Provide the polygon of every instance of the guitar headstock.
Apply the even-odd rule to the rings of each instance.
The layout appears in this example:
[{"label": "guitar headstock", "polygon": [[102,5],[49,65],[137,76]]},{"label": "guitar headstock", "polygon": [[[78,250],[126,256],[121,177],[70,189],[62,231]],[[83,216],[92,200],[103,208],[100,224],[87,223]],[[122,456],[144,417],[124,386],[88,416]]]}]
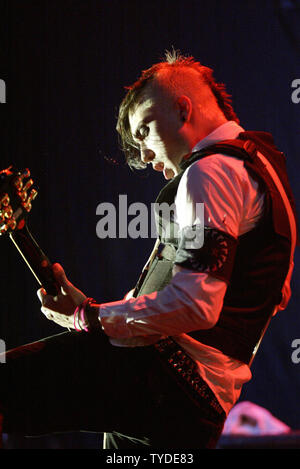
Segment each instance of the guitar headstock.
[{"label": "guitar headstock", "polygon": [[37,190],[32,187],[34,183],[30,176],[30,171],[27,169],[20,171],[11,166],[4,170],[0,171],[0,236],[6,233],[10,233],[23,228],[26,222],[26,217],[32,207],[31,203],[37,195]]}]

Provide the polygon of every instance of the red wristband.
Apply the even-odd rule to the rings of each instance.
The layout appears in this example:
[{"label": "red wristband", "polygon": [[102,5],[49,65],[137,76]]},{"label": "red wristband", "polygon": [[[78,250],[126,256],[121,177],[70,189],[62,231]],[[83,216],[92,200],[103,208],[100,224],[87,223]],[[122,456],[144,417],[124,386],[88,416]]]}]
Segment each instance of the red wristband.
[{"label": "red wristband", "polygon": [[80,332],[81,330],[79,322],[79,318],[78,317],[80,309],[80,306],[77,306],[74,313],[74,327],[76,331]]},{"label": "red wristband", "polygon": [[81,305],[77,306],[74,313],[74,328],[78,331],[82,331],[89,332],[93,330],[100,329],[101,325],[98,318],[98,306],[93,298],[86,298]]}]

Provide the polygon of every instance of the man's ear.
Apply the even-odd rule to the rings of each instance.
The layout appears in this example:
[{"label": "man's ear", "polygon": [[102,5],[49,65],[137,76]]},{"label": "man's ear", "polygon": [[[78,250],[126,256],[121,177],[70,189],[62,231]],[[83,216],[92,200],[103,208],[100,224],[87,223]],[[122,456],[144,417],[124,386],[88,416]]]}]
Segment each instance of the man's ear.
[{"label": "man's ear", "polygon": [[192,109],[192,103],[189,97],[188,97],[184,95],[177,98],[177,104],[182,122],[189,122],[189,121],[191,117]]}]

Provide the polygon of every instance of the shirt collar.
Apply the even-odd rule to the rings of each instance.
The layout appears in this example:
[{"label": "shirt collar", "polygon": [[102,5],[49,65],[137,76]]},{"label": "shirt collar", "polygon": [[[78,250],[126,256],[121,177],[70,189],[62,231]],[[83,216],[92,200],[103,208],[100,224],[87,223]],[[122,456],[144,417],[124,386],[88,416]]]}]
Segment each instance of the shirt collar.
[{"label": "shirt collar", "polygon": [[195,145],[192,150],[192,153],[219,142],[220,141],[229,139],[233,139],[237,138],[240,133],[244,131],[244,129],[234,121],[227,121],[227,122],[218,127]]}]

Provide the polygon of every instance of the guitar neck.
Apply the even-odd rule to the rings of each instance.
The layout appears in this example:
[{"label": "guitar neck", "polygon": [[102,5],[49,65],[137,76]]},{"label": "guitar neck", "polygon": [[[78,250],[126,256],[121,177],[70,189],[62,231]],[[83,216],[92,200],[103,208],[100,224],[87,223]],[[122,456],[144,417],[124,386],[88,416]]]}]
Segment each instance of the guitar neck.
[{"label": "guitar neck", "polygon": [[40,286],[44,288],[48,294],[55,296],[60,290],[59,286],[56,283],[53,274],[51,262],[43,252],[25,224],[22,229],[16,230],[9,235],[10,238],[30,269]]}]

